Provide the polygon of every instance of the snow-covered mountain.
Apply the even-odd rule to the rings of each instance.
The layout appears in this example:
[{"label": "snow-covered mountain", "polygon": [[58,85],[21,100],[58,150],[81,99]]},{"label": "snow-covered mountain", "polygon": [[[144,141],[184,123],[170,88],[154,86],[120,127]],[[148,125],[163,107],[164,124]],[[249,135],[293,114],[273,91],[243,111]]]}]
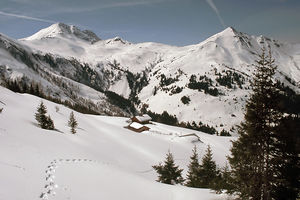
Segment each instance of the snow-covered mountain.
[{"label": "snow-covered mountain", "polygon": [[3,35],[0,35],[0,71],[2,84],[7,85],[7,83],[5,82],[18,80],[18,83],[25,84],[27,88],[33,85],[36,86],[38,85],[45,95],[62,102],[66,101],[91,108],[101,114],[118,115],[128,115],[128,112],[118,106],[111,104],[108,98],[104,93],[107,84],[105,76],[105,72],[98,72],[92,69],[88,65],[78,62],[76,59],[72,58],[67,59],[62,57],[49,54],[44,54],[37,52],[33,52],[31,48],[26,46],[15,40]]},{"label": "snow-covered mountain", "polygon": [[59,38],[61,39],[66,38],[73,40],[76,38],[88,42],[92,44],[101,40],[100,39],[95,33],[91,32],[93,31],[85,30],[81,31],[81,30],[74,26],[70,26],[62,23],[56,23],[58,24],[54,24],[47,28],[43,29],[31,36],[24,39],[25,40],[29,41],[38,40],[52,39]]},{"label": "snow-covered mountain", "polygon": [[[72,84],[82,83],[77,91],[82,98],[88,98],[89,93],[83,87],[92,87],[97,95],[101,96],[103,91],[112,91],[136,103],[137,108],[147,107],[149,111],[160,113],[164,111],[176,116],[180,121],[201,122],[216,127],[219,131],[223,129],[229,130],[243,119],[243,108],[249,95],[249,82],[254,71],[253,65],[263,46],[270,46],[278,67],[276,78],[295,91],[300,93],[300,44],[288,44],[261,36],[251,36],[240,32],[230,27],[198,44],[181,47],[172,46],[156,43],[141,43],[133,44],[118,37],[106,40],[101,40],[93,33],[89,31],[82,31],[76,27],[58,23],[40,31],[32,36],[18,40],[14,40],[0,35],[0,64],[7,77],[13,78],[24,74],[33,79],[40,75],[26,71],[29,65],[28,59],[37,65],[41,71],[46,69],[56,76],[66,80],[72,79]],[[21,50],[32,57],[24,59],[19,55]],[[12,48],[8,46],[16,46],[19,50],[12,53]],[[62,96],[64,92],[58,92],[57,96]],[[62,88],[55,83],[55,87]],[[50,89],[49,94],[55,91]]]},{"label": "snow-covered mountain", "polygon": [[[36,109],[42,99],[31,95],[15,93],[0,86],[0,108],[4,108],[0,114],[0,199],[11,200],[39,199],[58,200],[64,200],[68,199],[79,200],[85,199],[92,200],[98,199],[121,200],[155,200],[160,199],[169,200],[180,199],[224,200],[229,198],[223,194],[216,194],[208,189],[190,188],[179,185],[169,185],[156,182],[157,174],[151,166],[163,161],[168,150],[173,153],[176,164],[184,169],[183,176],[187,173],[187,167],[193,146],[196,145],[199,153],[199,159],[204,156],[207,145],[211,146],[214,159],[220,167],[225,165],[226,156],[229,152],[231,138],[205,134],[201,132],[156,123],[148,125],[151,129],[142,133],[137,133],[125,128],[128,118],[88,115],[74,112],[79,125],[76,134],[71,134],[67,124],[71,110],[61,105],[43,99],[43,101],[54,123],[56,130],[51,131],[39,128],[34,117]],[[180,136],[193,133],[199,136],[202,142],[198,141],[195,136],[185,137]]]}]

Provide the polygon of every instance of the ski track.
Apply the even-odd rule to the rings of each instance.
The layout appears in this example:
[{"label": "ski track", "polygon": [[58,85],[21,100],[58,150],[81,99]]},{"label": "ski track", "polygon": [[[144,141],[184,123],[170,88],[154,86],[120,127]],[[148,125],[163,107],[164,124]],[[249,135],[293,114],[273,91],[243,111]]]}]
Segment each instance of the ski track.
[{"label": "ski track", "polygon": [[6,104],[0,100],[0,103],[6,106]]},{"label": "ski track", "polygon": [[25,168],[18,165],[8,163],[1,161],[0,160],[0,165],[4,165],[16,168],[20,169],[24,171],[27,170]]}]

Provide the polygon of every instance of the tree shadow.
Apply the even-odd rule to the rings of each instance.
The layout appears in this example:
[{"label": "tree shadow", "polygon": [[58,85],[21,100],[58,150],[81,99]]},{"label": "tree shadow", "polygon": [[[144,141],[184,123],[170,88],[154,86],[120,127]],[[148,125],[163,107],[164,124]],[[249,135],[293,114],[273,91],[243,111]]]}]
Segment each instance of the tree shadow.
[{"label": "tree shadow", "polygon": [[[53,131],[58,132],[64,134],[64,132],[56,128],[52,130],[48,129],[43,129],[44,130]],[[39,125],[38,124],[38,123],[31,121],[30,120],[30,124],[32,124],[32,125],[41,129],[42,129]]]}]

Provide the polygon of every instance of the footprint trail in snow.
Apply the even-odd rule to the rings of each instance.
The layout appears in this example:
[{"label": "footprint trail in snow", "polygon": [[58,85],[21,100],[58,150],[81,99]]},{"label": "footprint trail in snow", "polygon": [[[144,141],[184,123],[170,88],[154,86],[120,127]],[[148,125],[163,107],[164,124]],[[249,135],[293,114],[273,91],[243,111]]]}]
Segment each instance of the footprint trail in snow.
[{"label": "footprint trail in snow", "polygon": [[40,194],[39,198],[47,200],[48,199],[52,196],[55,196],[56,194],[55,189],[59,187],[55,182],[55,174],[56,170],[60,165],[65,164],[74,164],[78,162],[85,162],[89,163],[91,162],[98,163],[98,161],[96,161],[88,159],[59,159],[57,160],[53,160],[47,167],[45,171],[45,177],[46,183],[44,187],[44,191]]}]

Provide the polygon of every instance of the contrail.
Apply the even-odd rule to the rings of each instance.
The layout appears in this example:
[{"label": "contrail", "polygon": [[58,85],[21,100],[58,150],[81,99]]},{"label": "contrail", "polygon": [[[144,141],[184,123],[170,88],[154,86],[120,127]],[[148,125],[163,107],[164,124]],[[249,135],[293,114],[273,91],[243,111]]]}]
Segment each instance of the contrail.
[{"label": "contrail", "polygon": [[84,12],[93,11],[101,9],[115,8],[139,6],[144,5],[148,5],[161,3],[165,2],[174,1],[172,0],[135,0],[133,1],[121,2],[119,1],[108,4],[102,4],[98,6],[92,5],[94,6],[83,7],[79,7],[73,8],[75,7],[63,8],[61,11],[65,13],[66,12],[74,13],[77,12]]},{"label": "contrail", "polygon": [[226,26],[223,19],[222,18],[219,12],[219,11],[215,5],[213,1],[214,0],[206,0],[206,1],[212,9],[213,9],[217,16],[220,22],[225,29],[226,27]]},{"label": "contrail", "polygon": [[9,13],[4,12],[0,11],[0,15],[3,15],[13,17],[25,19],[36,21],[47,22],[45,23],[49,23],[53,24],[51,23],[56,23],[55,21],[44,19],[39,18],[31,17],[28,16],[15,14]]}]

